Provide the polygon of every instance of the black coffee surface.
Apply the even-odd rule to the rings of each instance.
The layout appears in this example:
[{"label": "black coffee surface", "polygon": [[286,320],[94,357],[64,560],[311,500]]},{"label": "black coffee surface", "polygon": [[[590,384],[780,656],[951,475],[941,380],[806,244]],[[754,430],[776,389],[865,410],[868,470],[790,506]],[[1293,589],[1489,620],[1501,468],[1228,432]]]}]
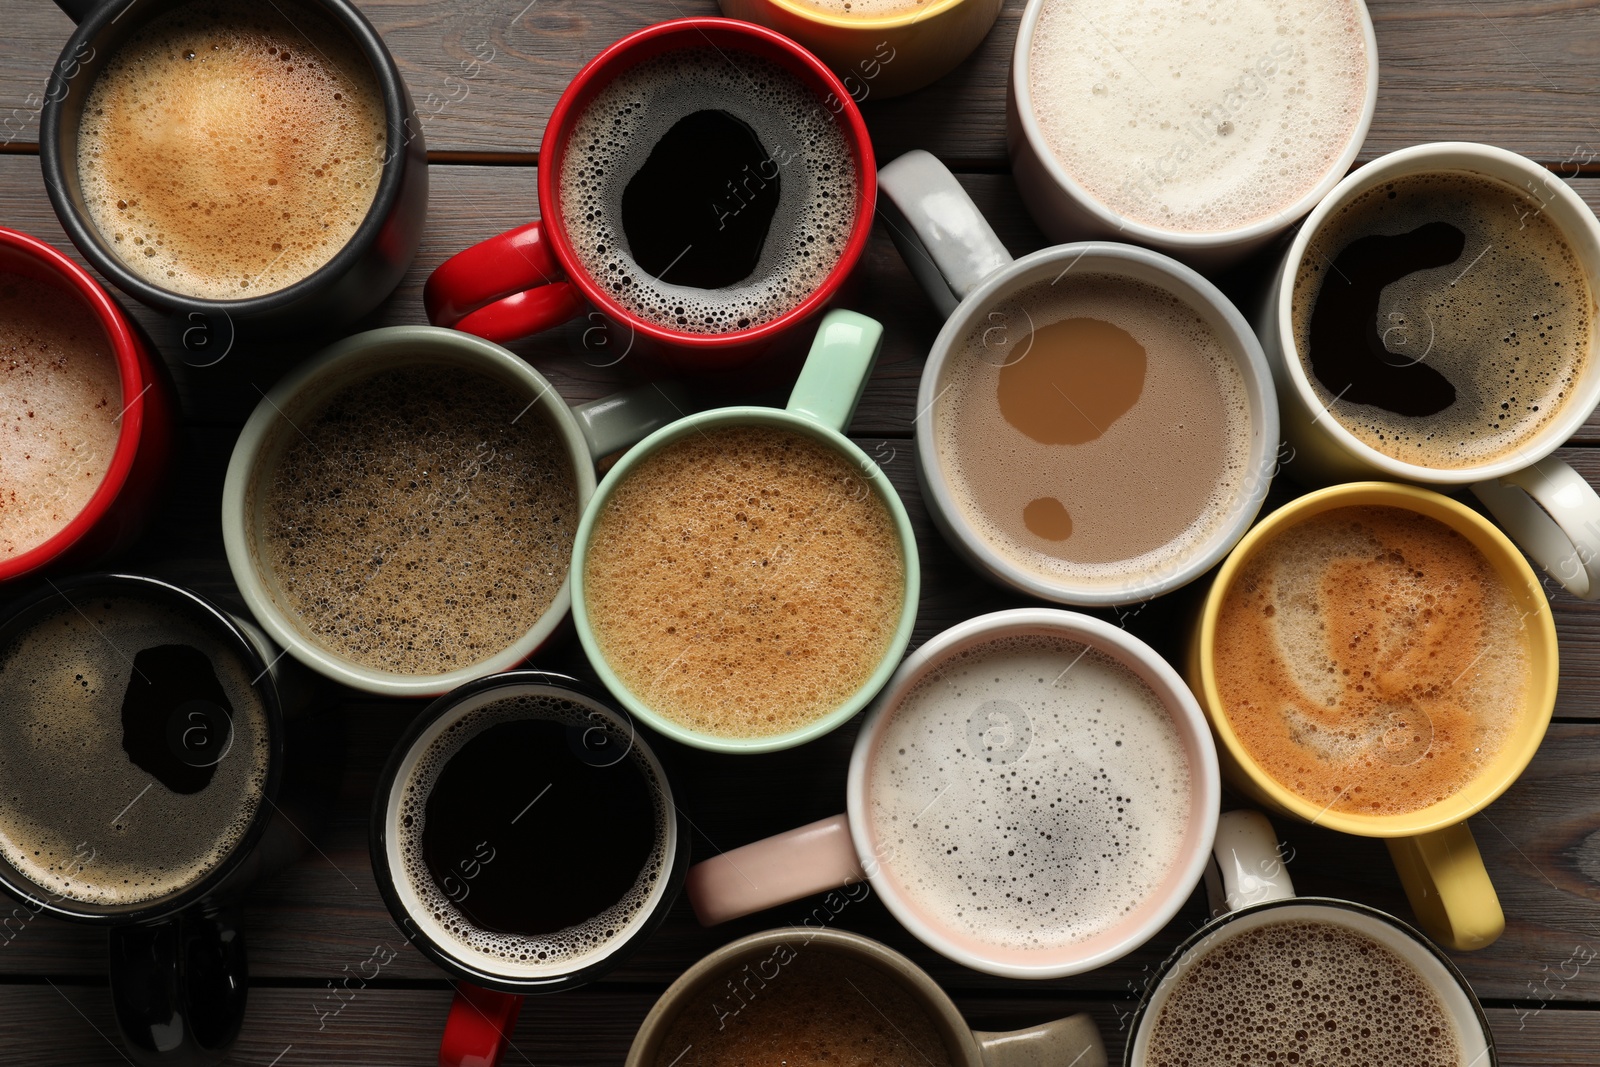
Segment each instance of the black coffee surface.
[{"label": "black coffee surface", "polygon": [[163,645],[140,650],[135,656],[121,710],[123,734],[122,746],[131,761],[175,793],[192,794],[201,791],[213,778],[216,766],[231,744],[231,704],[206,654],[190,645]]},{"label": "black coffee surface", "polygon": [[549,934],[582,924],[619,903],[632,889],[652,857],[658,825],[649,785],[635,760],[614,752],[597,761],[585,743],[588,727],[545,720],[519,720],[492,725],[465,743],[441,770],[426,802],[421,855],[436,886],[474,926],[492,933],[531,936]]},{"label": "black coffee surface", "polygon": [[746,280],[757,267],[780,197],[780,167],[748,123],[725,110],[700,110],[685,116],[668,129],[627,184],[620,204],[623,230],[635,262],[650,275],[669,284],[717,290]]}]

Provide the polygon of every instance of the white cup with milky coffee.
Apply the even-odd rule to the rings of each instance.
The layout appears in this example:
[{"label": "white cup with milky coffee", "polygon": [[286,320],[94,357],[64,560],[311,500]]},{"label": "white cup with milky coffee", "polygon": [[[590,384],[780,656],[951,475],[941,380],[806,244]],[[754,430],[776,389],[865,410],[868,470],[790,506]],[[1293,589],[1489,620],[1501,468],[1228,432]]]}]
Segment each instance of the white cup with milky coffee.
[{"label": "white cup with milky coffee", "polygon": [[1137,603],[1176,589],[1214,566],[1249,528],[1277,470],[1278,405],[1262,348],[1241,314],[1210,281],[1170,257],[1136,246],[1101,241],[1052,246],[1014,261],[950,171],[929,153],[914,150],[882,168],[880,210],[909,268],[947,319],[927,357],[918,394],[915,422],[918,477],[932,517],[948,542],[977,569],[1028,595],[1064,604],[1096,606]]},{"label": "white cup with milky coffee", "polygon": [[1211,733],[1191,692],[1174,670],[1144,642],[1105,622],[1054,607],[999,611],[968,620],[932,638],[903,662],[875,702],[856,739],[847,785],[847,813],[720,854],[691,868],[685,888],[702,924],[715,924],[830,890],[812,914],[828,915],[874,891],[902,924],[930,948],[970,968],[1003,977],[1040,980],[1090,971],[1135,950],[1165,927],[1192,893],[1211,853],[1220,796],[1220,772]]},{"label": "white cup with milky coffee", "polygon": [[1014,179],[1035,222],[1052,240],[1115,239],[1153,247],[1203,268],[1226,265],[1264,246],[1306,214],[1346,173],[1360,150],[1374,114],[1378,84],[1378,54],[1371,18],[1360,0],[1033,0],[1022,16],[1008,85],[1007,138]]},{"label": "white cup with milky coffee", "polygon": [[1444,142],[1412,146],[1381,157],[1348,176],[1316,207],[1290,245],[1255,321],[1275,378],[1296,478],[1324,483],[1379,478],[1452,489],[1470,488],[1523,551],[1576,597],[1600,599],[1600,494],[1554,452],[1582,427],[1600,402],[1600,220],[1570,187],[1539,164],[1501,148],[1476,143]]}]

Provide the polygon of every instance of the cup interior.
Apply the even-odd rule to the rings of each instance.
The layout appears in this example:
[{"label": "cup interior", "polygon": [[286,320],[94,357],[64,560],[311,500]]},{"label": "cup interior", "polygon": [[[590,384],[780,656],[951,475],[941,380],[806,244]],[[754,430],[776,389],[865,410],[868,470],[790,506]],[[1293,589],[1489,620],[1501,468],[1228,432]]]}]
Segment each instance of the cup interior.
[{"label": "cup interior", "polygon": [[[1275,317],[1282,354],[1280,368],[1287,386],[1310,413],[1325,410],[1308,376],[1303,356],[1298,350],[1294,322],[1295,280],[1311,242],[1329,220],[1364,193],[1386,182],[1413,175],[1464,173],[1511,185],[1541,205],[1543,215],[1552,220],[1581,264],[1590,287],[1591,303],[1600,297],[1600,224],[1583,200],[1556,175],[1520,155],[1493,146],[1458,141],[1418,145],[1390,153],[1350,174],[1311,212],[1291,245],[1269,314]],[[1468,467],[1431,468],[1392,458],[1358,438],[1332,416],[1318,420],[1316,425],[1369,467],[1398,480],[1438,484],[1465,484],[1500,477],[1541,460],[1571,437],[1600,402],[1600,329],[1591,310],[1588,350],[1582,374],[1560,412],[1527,445],[1504,457]]]},{"label": "cup interior", "polygon": [[[729,407],[691,416],[659,429],[624,455],[607,474],[584,511],[577,532],[571,571],[573,619],[587,658],[607,688],[627,710],[664,735],[691,746],[716,751],[750,754],[779,750],[807,742],[838,727],[860,711],[889,678],[909,642],[915,622],[920,590],[919,560],[914,532],[899,496],[875,463],[847,438],[810,419],[778,409],[759,407]],[[584,568],[599,516],[618,485],[649,456],[683,438],[709,430],[746,426],[766,426],[807,435],[842,455],[860,471],[862,480],[875,492],[893,518],[905,566],[903,603],[896,629],[878,667],[856,692],[832,711],[793,731],[750,737],[721,736],[691,729],[655,710],[624,684],[610,667],[594,635],[593,617],[585,596]]]},{"label": "cup interior", "polygon": [[[1088,242],[1050,247],[1017,260],[990,277],[963,300],[939,332],[924,369],[918,393],[915,428],[919,468],[934,516],[980,564],[1008,585],[1049,601],[1085,606],[1101,606],[1140,602],[1184,585],[1220,561],[1253,521],[1271,485],[1279,445],[1278,408],[1270,372],[1257,337],[1231,302],[1199,273],[1157,252],[1109,242]],[[951,382],[953,361],[965,358],[965,339],[991,322],[989,315],[999,305],[1034,285],[1056,282],[1068,271],[1077,276],[1094,275],[1140,283],[1172,296],[1200,317],[1228,350],[1242,376],[1249,408],[1250,436],[1245,473],[1238,493],[1209,532],[1178,558],[1148,574],[1117,576],[1098,581],[1071,581],[1042,574],[1007,555],[976,527],[950,489],[951,476],[940,454],[936,424],[943,410],[939,401]]]},{"label": "cup interior", "polygon": [[1330,924],[1360,933],[1392,951],[1422,977],[1437,996],[1454,1027],[1461,1052],[1460,1067],[1493,1063],[1493,1044],[1485,1014],[1460,972],[1443,954],[1417,932],[1384,913],[1348,902],[1315,898],[1294,898],[1249,907],[1208,924],[1187,941],[1163,966],[1139,1008],[1132,1041],[1128,1045],[1126,1064],[1141,1067],[1147,1062],[1151,1030],[1176,985],[1176,979],[1205,954],[1225,947],[1231,940],[1264,926],[1285,922],[1309,922]]},{"label": "cup interior", "polygon": [[42,115],[41,145],[49,194],[65,228],[96,269],[139,300],[159,306],[196,306],[225,311],[247,307],[255,309],[288,305],[343,272],[358,252],[376,239],[402,183],[398,162],[405,156],[401,147],[420,133],[397,70],[380,37],[360,13],[344,0],[295,0],[287,6],[315,12],[366,59],[372,86],[384,99],[387,141],[378,187],[368,213],[344,247],[326,263],[290,286],[239,300],[210,300],[185,295],[157,286],[126,267],[110,241],[93,224],[79,172],[79,132],[84,109],[96,80],[120,49],[151,22],[196,0],[136,0],[119,6],[102,5],[84,18],[53,69]]},{"label": "cup interior", "polygon": [[[863,251],[871,231],[876,200],[876,166],[869,135],[849,91],[820,59],[783,35],[759,25],[731,19],[695,17],[655,24],[617,41],[586,64],[557,103],[540,145],[539,198],[543,225],[553,238],[551,246],[569,279],[580,288],[588,300],[612,318],[654,339],[692,348],[715,348],[769,337],[806,318],[826,303],[846,278]],[[587,273],[572,248],[561,205],[561,175],[572,128],[591,103],[618,75],[665,53],[709,48],[721,51],[730,63],[742,54],[768,60],[794,76],[816,96],[819,107],[830,113],[845,132],[857,176],[853,229],[836,265],[810,295],[783,315],[747,328],[715,334],[678,332],[645,320],[622,306]]]},{"label": "cup interior", "polygon": [[679,1020],[697,1013],[708,1019],[728,1019],[757,997],[771,999],[782,997],[787,968],[800,959],[826,955],[870,967],[901,988],[925,1009],[953,1065],[979,1067],[984,1063],[971,1031],[946,993],[911,960],[874,940],[838,929],[793,929],[767,931],[743,937],[707,955],[681,976],[660,996],[638,1031],[627,1055],[626,1067],[653,1067],[672,1060],[681,1050],[666,1047],[666,1038]]},{"label": "cup interior", "polygon": [[[491,677],[447,695],[425,712],[402,739],[384,773],[377,795],[372,853],[381,892],[409,937],[440,965],[469,980],[511,992],[549,991],[593,980],[618,965],[662,920],[686,871],[688,847],[665,769],[628,717],[570,679],[528,670]],[[424,897],[415,881],[432,877],[425,871],[409,872],[400,823],[407,784],[435,750],[452,753],[489,724],[467,725],[468,734],[458,735],[463,720],[497,702],[528,696],[553,698],[565,711],[518,717],[554,720],[568,726],[569,742],[593,750],[620,745],[621,754],[607,754],[599,766],[608,766],[625,759],[637,760],[652,789],[659,836],[651,867],[642,870],[635,891],[637,907],[599,943],[553,961],[536,958],[510,959],[452,937],[437,911],[452,905]],[[511,816],[509,812],[485,812],[485,824]],[[531,785],[527,794],[537,802],[538,785]]]},{"label": "cup interior", "polygon": [[30,571],[59,555],[82,537],[115,500],[131,473],[144,429],[145,405],[144,394],[152,385],[139,356],[140,341],[135,329],[108,295],[84,271],[54,249],[27,235],[0,227],[0,273],[17,275],[44,284],[69,296],[95,322],[106,351],[116,363],[121,389],[121,426],[106,475],[82,511],[48,540],[7,560],[0,560],[0,581]]},{"label": "cup interior", "polygon": [[543,417],[564,445],[573,474],[580,511],[595,489],[594,462],[574,417],[548,381],[521,360],[493,343],[454,331],[430,327],[395,327],[370,331],[334,344],[284,378],[259,404],[242,431],[229,466],[223,494],[224,540],[230,567],[250,610],[277,642],[302,662],[333,680],[370,692],[400,696],[438,695],[469,679],[509,668],[523,661],[556,630],[570,604],[570,581],[563,582],[549,608],[532,627],[508,647],[479,662],[444,673],[409,675],[361,664],[319,642],[301,624],[269,560],[264,499],[289,448],[303,439],[299,428],[309,424],[338,395],[379,374],[410,367],[455,368],[494,379],[515,396],[527,398],[527,417]]},{"label": "cup interior", "polygon": [[[1226,760],[1275,803],[1303,820],[1348,833],[1376,837],[1411,837],[1462,822],[1500,796],[1525,769],[1540,745],[1553,712],[1558,672],[1558,648],[1553,619],[1542,585],[1518,549],[1486,519],[1452,499],[1424,489],[1390,483],[1372,482],[1340,485],[1310,493],[1272,513],[1252,530],[1221,568],[1206,598],[1198,634],[1199,693]],[[1525,706],[1517,727],[1475,779],[1457,793],[1420,810],[1392,815],[1375,815],[1335,811],[1300,797],[1274,780],[1249,753],[1230,722],[1216,682],[1215,649],[1217,622],[1225,599],[1254,554],[1291,529],[1329,510],[1363,506],[1395,507],[1433,518],[1465,537],[1493,565],[1529,633],[1529,684]]]},{"label": "cup interior", "polygon": [[[908,658],[878,698],[857,739],[849,771],[847,801],[852,835],[863,868],[893,915],[925,943],[955,961],[984,972],[1014,978],[1037,979],[1078,974],[1103,965],[1139,947],[1169,922],[1188,898],[1209,862],[1220,800],[1220,773],[1212,740],[1201,711],[1183,681],[1151,648],[1118,628],[1091,617],[1050,608],[1007,610],[972,619],[934,637]],[[1034,635],[1070,640],[1099,651],[1126,668],[1160,700],[1176,730],[1189,770],[1188,818],[1170,867],[1145,898],[1135,902],[1111,928],[1067,944],[1037,949],[1004,947],[949,927],[922,904],[894,864],[895,845],[878,831],[872,812],[875,770],[888,727],[909,693],[954,660],[1004,639]],[[975,721],[983,699],[975,698]]]}]

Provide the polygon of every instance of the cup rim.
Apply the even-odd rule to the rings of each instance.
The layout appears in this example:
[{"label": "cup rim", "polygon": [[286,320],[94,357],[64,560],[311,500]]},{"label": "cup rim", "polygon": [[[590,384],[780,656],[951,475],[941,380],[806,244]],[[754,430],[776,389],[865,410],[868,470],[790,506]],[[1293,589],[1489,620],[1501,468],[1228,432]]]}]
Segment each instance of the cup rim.
[{"label": "cup rim", "polygon": [[[369,21],[349,0],[296,0],[316,10],[343,31],[370,66],[374,87],[384,101],[386,134],[385,155],[372,202],[361,223],[337,252],[325,263],[291,285],[250,297],[226,300],[193,296],[158,286],[132,271],[106,244],[92,221],[78,209],[67,189],[79,187],[76,159],[63,160],[60,144],[69,131],[63,130],[62,109],[79,77],[64,77],[63,69],[81,64],[76,58],[93,38],[123,17],[131,5],[93,7],[75,28],[51,71],[50,84],[40,115],[40,154],[47,192],[61,225],[76,248],[102,275],[143,304],[162,311],[197,311],[210,314],[256,316],[286,308],[319,291],[354,266],[379,239],[401,191],[404,165],[412,141],[421,146],[422,130],[396,62]],[[121,32],[129,35],[169,10],[169,4],[143,16]],[[86,96],[104,68],[100,66],[77,92]]]},{"label": "cup rim", "polygon": [[[591,305],[637,334],[678,349],[707,354],[729,348],[772,340],[817,313],[836,295],[866,249],[873,227],[877,191],[875,158],[867,126],[848,90],[830,68],[804,46],[765,26],[733,19],[695,16],[655,23],[617,40],[586,63],[557,101],[541,139],[538,181],[538,203],[543,227],[567,281],[573,283]],[[744,329],[715,334],[681,333],[645,320],[622,306],[588,275],[571,246],[560,206],[559,180],[569,130],[593,97],[617,75],[617,64],[632,64],[631,54],[645,49],[652,55],[686,47],[700,47],[737,39],[755,54],[779,63],[806,83],[823,107],[831,93],[857,169],[858,189],[853,230],[832,269],[803,301],[776,318]]]},{"label": "cup rim", "polygon": [[[1444,141],[1410,146],[1385,154],[1346,176],[1311,212],[1290,245],[1268,312],[1275,319],[1282,350],[1281,363],[1290,389],[1308,412],[1326,411],[1309,380],[1295,338],[1293,312],[1295,280],[1308,246],[1329,216],[1383,181],[1420,174],[1466,173],[1518,187],[1523,181],[1538,181],[1543,191],[1575,216],[1585,233],[1574,236],[1561,218],[1555,220],[1562,239],[1580,260],[1593,298],[1600,298],[1600,252],[1580,248],[1581,239],[1600,249],[1600,222],[1577,194],[1553,173],[1524,157],[1497,146],[1474,142]],[[1600,400],[1600,368],[1590,368],[1586,382],[1529,444],[1501,458],[1467,467],[1435,468],[1396,459],[1360,440],[1332,415],[1317,423],[1342,449],[1386,478],[1437,485],[1461,485],[1502,477],[1538,462],[1563,445],[1587,419]],[[1591,364],[1600,354],[1600,327],[1592,327],[1588,345]]]},{"label": "cup rim", "polygon": [[[891,914],[923,943],[948,958],[979,972],[1015,979],[1057,978],[1086,972],[1116,960],[1144,945],[1168,924],[1188,900],[1210,861],[1220,812],[1221,771],[1205,715],[1189,687],[1165,659],[1143,641],[1120,628],[1088,615],[1053,607],[1005,609],[968,619],[935,635],[907,657],[877,697],[855,740],[847,780],[847,810],[853,844],[862,867]],[[1185,838],[1195,831],[1189,852],[1174,865],[1165,882],[1178,886],[1116,945],[1088,954],[1074,954],[1072,948],[1051,954],[1051,960],[1034,964],[997,963],[978,956],[932,926],[883,873],[885,862],[874,854],[867,791],[872,749],[906,692],[926,675],[927,668],[950,649],[1008,632],[1049,630],[1110,655],[1129,669],[1161,699],[1190,757],[1190,795],[1202,801],[1192,805]]]},{"label": "cup rim", "polygon": [[[464,980],[490,989],[513,994],[537,994],[573,988],[595,980],[623,963],[657,929],[670,912],[687,875],[691,844],[686,817],[676,803],[666,762],[632,726],[627,713],[596,688],[568,675],[535,669],[505,671],[471,680],[436,698],[417,715],[394,744],[376,781],[369,820],[368,850],[376,885],[390,915],[410,942],[439,967]],[[660,882],[662,890],[650,912],[633,931],[608,953],[568,971],[541,976],[506,977],[454,956],[413,921],[395,885],[396,877],[389,860],[389,806],[399,775],[414,749],[434,725],[466,701],[498,689],[521,691],[532,689],[572,694],[580,703],[606,709],[617,722],[628,724],[634,743],[657,770],[673,853]]]},{"label": "cup rim", "polygon": [[[1158,251],[1115,242],[1089,241],[1050,246],[1025,256],[992,273],[964,298],[945,322],[930,349],[919,381],[915,427],[917,466],[930,512],[966,553],[999,581],[1040,599],[1081,607],[1104,607],[1140,602],[1168,593],[1193,581],[1224,558],[1249,528],[1262,507],[1276,471],[1280,428],[1278,404],[1271,371],[1259,340],[1236,306],[1210,281],[1190,267]],[[934,415],[940,376],[969,330],[972,315],[1019,287],[1014,280],[1044,264],[1066,260],[1073,267],[1087,260],[1087,269],[1122,275],[1121,264],[1133,264],[1163,276],[1174,285],[1160,288],[1196,311],[1221,320],[1217,333],[1239,370],[1251,405],[1251,439],[1248,469],[1242,491],[1204,543],[1177,563],[1164,564],[1155,579],[1097,583],[1046,578],[1011,560],[976,531],[954,499],[934,433]],[[1201,299],[1192,301],[1185,289]]]},{"label": "cup rim", "polygon": [[1325,896],[1295,895],[1251,904],[1212,917],[1182,940],[1152,972],[1132,1014],[1123,1056],[1124,1067],[1134,1067],[1135,1048],[1144,1032],[1145,1021],[1153,1001],[1168,976],[1190,952],[1238,920],[1251,918],[1269,911],[1295,907],[1352,912],[1388,925],[1409,938],[1436,960],[1454,981],[1473,1011],[1488,1055],[1487,1067],[1493,1067],[1498,1062],[1493,1033],[1482,1005],[1461,970],[1440,947],[1419,930],[1395,916],[1374,907],[1354,901]]},{"label": "cup rim", "polygon": [[1429,489],[1392,482],[1346,482],[1308,493],[1284,504],[1254,526],[1220,568],[1204,600],[1197,637],[1198,693],[1216,739],[1245,777],[1275,805],[1299,819],[1340,832],[1375,838],[1415,837],[1459,824],[1494,802],[1520,777],[1540,746],[1553,713],[1558,681],[1558,645],[1552,611],[1543,593],[1525,598],[1534,601],[1525,623],[1537,631],[1531,636],[1530,699],[1538,704],[1525,710],[1526,723],[1503,749],[1495,764],[1501,773],[1476,777],[1453,795],[1417,811],[1386,815],[1342,812],[1320,807],[1280,785],[1246,749],[1227,716],[1217,683],[1214,652],[1218,620],[1224,600],[1240,570],[1259,547],[1278,534],[1324,512],[1344,507],[1391,506],[1438,520],[1468,539],[1495,569],[1496,576],[1510,589],[1507,568],[1515,574],[1526,591],[1543,589],[1521,552],[1497,527],[1464,504]]},{"label": "cup rim", "polygon": [[1020,22],[1009,78],[1010,90],[1017,105],[1015,111],[1024,136],[1054,184],[1080,209],[1092,216],[1098,224],[1122,238],[1186,254],[1249,246],[1285,229],[1314,208],[1343,177],[1359,155],[1375,115],[1379,80],[1379,55],[1372,20],[1364,0],[1353,0],[1363,33],[1367,66],[1365,97],[1362,109],[1348,142],[1316,185],[1289,205],[1258,221],[1226,230],[1203,232],[1171,230],[1123,217],[1095,198],[1070,174],[1050,150],[1033,111],[1028,73],[1032,41],[1046,0],[1030,0]]},{"label": "cup rim", "polygon": [[281,696],[270,667],[258,646],[234,618],[200,593],[153,577],[123,572],[93,572],[60,579],[7,606],[0,616],[0,628],[56,599],[74,591],[112,589],[169,604],[181,604],[180,613],[196,617],[202,616],[241,657],[248,668],[259,671],[252,686],[261,690],[262,709],[268,732],[267,772],[250,822],[228,853],[209,871],[187,887],[155,899],[119,905],[104,905],[80,901],[44,889],[0,857],[0,888],[25,905],[67,920],[94,925],[119,925],[156,920],[172,915],[216,893],[250,856],[265,833],[275,811],[274,797],[281,791],[284,778],[285,730]]},{"label": "cup rim", "polygon": [[520,379],[564,443],[575,472],[576,504],[581,513],[595,489],[594,461],[572,411],[547,379],[531,366],[495,342],[437,326],[379,327],[338,340],[299,364],[262,397],[242,429],[230,457],[222,494],[221,515],[225,556],[240,593],[254,617],[281,647],[310,669],[337,682],[373,694],[398,697],[429,697],[441,695],[468,681],[516,667],[546,642],[565,618],[571,601],[570,571],[548,609],[516,641],[483,660],[445,672],[409,675],[362,665],[320,646],[297,628],[288,610],[279,606],[262,577],[249,527],[253,513],[250,491],[278,420],[309,394],[314,406],[326,398],[314,395],[345,370],[362,370],[344,385],[386,368],[365,366],[385,352],[420,355],[419,364],[441,356],[480,365],[491,377]]},{"label": "cup rim", "polygon": [[842,31],[873,32],[902,29],[923,20],[931,18],[973,0],[933,0],[921,9],[885,15],[843,16],[823,11],[795,0],[763,0],[768,4],[806,22]]},{"label": "cup rim", "polygon": [[124,405],[119,432],[108,469],[83,509],[54,534],[32,548],[0,562],[0,584],[30,572],[58,558],[83,539],[110,510],[131,476],[145,432],[146,394],[159,385],[153,373],[148,373],[140,354],[146,351],[138,332],[117,303],[90,275],[66,256],[34,236],[0,226],[0,247],[32,260],[56,279],[51,285],[74,296],[84,306],[107,341],[111,356],[116,363]]},{"label": "cup rim", "polygon": [[893,972],[895,982],[918,1001],[933,1019],[942,1022],[962,1052],[961,1067],[978,1067],[982,1061],[973,1030],[947,993],[915,962],[886,944],[861,934],[832,927],[808,928],[773,928],[744,935],[709,952],[687,968],[656,999],[635,1034],[625,1060],[627,1067],[650,1067],[643,1059],[648,1041],[664,1032],[681,1012],[681,1002],[700,983],[750,953],[793,943],[801,946],[794,951],[797,957],[816,940],[842,955],[871,961],[880,971]]},{"label": "cup rim", "polygon": [[[608,691],[628,711],[665,737],[700,749],[741,755],[771,752],[801,745],[836,729],[866,706],[892,675],[912,636],[920,597],[920,560],[908,513],[893,486],[871,458],[845,436],[808,417],[783,409],[755,406],[730,406],[687,416],[657,430],[622,456],[606,474],[584,509],[575,538],[570,575],[573,621],[587,660]],[[766,425],[805,434],[825,443],[858,466],[891,513],[899,539],[905,570],[902,607],[897,627],[876,669],[853,695],[829,713],[786,733],[754,737],[724,737],[690,729],[651,709],[618,678],[606,660],[594,636],[584,593],[584,573],[588,549],[600,511],[621,480],[647,457],[681,437],[715,426]]]}]

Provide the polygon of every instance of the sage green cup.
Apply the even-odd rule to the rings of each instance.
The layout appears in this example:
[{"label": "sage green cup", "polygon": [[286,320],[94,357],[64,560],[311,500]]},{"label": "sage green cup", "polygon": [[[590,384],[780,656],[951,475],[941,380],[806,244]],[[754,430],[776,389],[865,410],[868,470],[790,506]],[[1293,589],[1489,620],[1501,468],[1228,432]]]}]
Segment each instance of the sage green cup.
[{"label": "sage green cup", "polygon": [[[919,557],[910,522],[897,493],[874,461],[843,435],[875,363],[882,336],[880,323],[854,312],[834,309],[824,317],[785,409],[756,406],[724,407],[682,418],[652,433],[622,457],[599,484],[578,525],[571,569],[573,621],[584,650],[602,682],[629,712],[663,735],[692,746],[713,751],[751,754],[784,749],[810,741],[841,725],[862,709],[888,680],[907,647],[915,621],[920,585]],[[896,630],[873,674],[861,687],[831,711],[797,729],[785,733],[747,737],[716,735],[689,728],[657,711],[616,676],[596,639],[585,583],[589,548],[600,516],[617,486],[654,453],[691,435],[717,428],[767,426],[811,436],[841,455],[860,471],[862,482],[885,504],[893,519],[904,565],[902,607]]]}]

